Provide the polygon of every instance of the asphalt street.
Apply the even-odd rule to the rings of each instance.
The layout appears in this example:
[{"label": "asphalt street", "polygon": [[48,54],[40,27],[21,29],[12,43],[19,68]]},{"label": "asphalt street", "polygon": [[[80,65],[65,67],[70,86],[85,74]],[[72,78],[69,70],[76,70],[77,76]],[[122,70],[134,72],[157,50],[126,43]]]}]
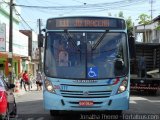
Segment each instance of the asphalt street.
[{"label": "asphalt street", "polygon": [[134,92],[131,94],[130,101],[130,109],[126,111],[124,111],[122,116],[117,116],[99,112],[93,113],[86,112],[82,113],[73,113],[73,112],[70,114],[62,114],[58,116],[54,117],[50,117],[49,112],[49,111],[44,110],[43,106],[42,91],[30,91],[32,92],[27,92],[26,94],[16,97],[17,106],[18,110],[18,114],[17,119],[20,120],[76,120],[87,119],[85,120],[91,119],[95,119],[104,120],[109,118],[112,119],[123,119],[125,120],[134,119],[134,115],[138,115],[143,119],[142,117],[145,115],[145,119],[149,119],[153,120],[160,119],[160,94],[158,93],[159,94],[155,96],[149,95],[146,93],[138,93]]}]

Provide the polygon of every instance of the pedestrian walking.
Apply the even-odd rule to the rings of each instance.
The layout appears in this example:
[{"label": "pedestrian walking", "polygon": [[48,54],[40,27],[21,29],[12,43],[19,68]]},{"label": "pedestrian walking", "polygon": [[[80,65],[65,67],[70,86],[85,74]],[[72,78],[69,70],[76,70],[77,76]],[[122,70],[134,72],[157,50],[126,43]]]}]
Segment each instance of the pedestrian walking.
[{"label": "pedestrian walking", "polygon": [[23,84],[24,86],[23,74],[23,70],[19,75],[20,85],[20,89],[22,89]]},{"label": "pedestrian walking", "polygon": [[36,80],[37,87],[37,91],[43,90],[42,89],[42,76],[40,71],[37,71]]},{"label": "pedestrian walking", "polygon": [[[30,90],[30,86],[29,77],[27,72],[26,70],[23,74],[23,79],[25,84],[24,85],[25,91],[27,91],[27,88],[29,92]],[[27,87],[26,88],[26,86],[27,86]]]},{"label": "pedestrian walking", "polygon": [[29,72],[29,81],[30,89],[32,89],[33,76],[31,72]]}]

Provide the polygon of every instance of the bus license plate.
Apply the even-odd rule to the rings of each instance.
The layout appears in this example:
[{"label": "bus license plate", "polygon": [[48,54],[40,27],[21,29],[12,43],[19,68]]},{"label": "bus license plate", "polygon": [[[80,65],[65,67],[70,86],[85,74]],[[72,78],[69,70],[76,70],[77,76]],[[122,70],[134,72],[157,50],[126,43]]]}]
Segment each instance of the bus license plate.
[{"label": "bus license plate", "polygon": [[81,106],[92,106],[93,105],[93,101],[80,101],[79,104]]}]

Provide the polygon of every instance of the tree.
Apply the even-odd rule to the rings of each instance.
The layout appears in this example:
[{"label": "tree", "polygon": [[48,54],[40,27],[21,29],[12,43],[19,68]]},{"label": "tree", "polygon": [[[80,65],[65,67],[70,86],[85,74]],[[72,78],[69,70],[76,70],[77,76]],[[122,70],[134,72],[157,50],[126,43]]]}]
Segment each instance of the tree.
[{"label": "tree", "polygon": [[138,17],[139,21],[140,19],[139,24],[147,25],[151,23],[150,17],[151,19],[151,17],[146,14],[142,14]]},{"label": "tree", "polygon": [[[133,23],[131,17],[128,17],[126,20],[127,27],[127,31],[129,35],[131,35],[133,31]],[[118,16],[122,18],[124,18],[123,12],[121,11],[120,11]]]},{"label": "tree", "polygon": [[124,12],[120,11],[118,16],[122,18],[124,18],[123,13]]},{"label": "tree", "polygon": [[158,21],[157,27],[154,29],[160,31],[160,21]]},{"label": "tree", "polygon": [[112,16],[112,15],[109,11],[108,16]]},{"label": "tree", "polygon": [[[121,10],[118,14],[118,17],[124,18],[123,13]],[[112,15],[109,11],[108,16],[112,16]],[[117,17],[117,14],[116,14],[113,16]]]},{"label": "tree", "polygon": [[126,19],[127,29],[128,34],[131,35],[133,31],[133,26],[134,28],[133,23],[131,17],[128,17],[128,19]]},{"label": "tree", "polygon": [[[131,35],[133,31],[133,23],[131,17],[128,17],[128,19],[126,19],[127,29],[128,34]],[[123,12],[121,10],[118,15],[118,17],[124,18]],[[112,16],[111,13],[108,13],[108,16]],[[115,18],[117,16],[115,13]]]},{"label": "tree", "polygon": [[146,14],[141,14],[141,16],[140,14],[138,18],[139,22],[137,23],[144,25],[145,34],[144,37],[144,41],[146,41],[146,31],[145,26],[151,23],[150,17],[151,19],[151,17]]}]

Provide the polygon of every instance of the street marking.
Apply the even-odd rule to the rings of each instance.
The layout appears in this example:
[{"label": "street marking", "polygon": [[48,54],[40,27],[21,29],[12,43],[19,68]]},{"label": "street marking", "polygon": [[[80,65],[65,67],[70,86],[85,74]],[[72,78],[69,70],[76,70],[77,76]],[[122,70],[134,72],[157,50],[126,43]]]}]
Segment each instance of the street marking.
[{"label": "street marking", "polygon": [[153,102],[160,102],[159,100],[148,100],[146,101]]},{"label": "street marking", "polygon": [[36,120],[44,120],[44,117],[39,117],[41,118],[37,118]]},{"label": "street marking", "polygon": [[27,118],[27,120],[34,120],[34,118]]},{"label": "street marking", "polygon": [[146,98],[140,97],[132,97],[131,96],[130,101],[137,103],[135,101],[140,100],[149,101],[147,102],[156,103],[160,103],[160,100],[150,100]]},{"label": "street marking", "polygon": [[130,100],[130,103],[133,104],[137,104],[136,101],[132,100]]},{"label": "street marking", "polygon": [[148,100],[148,99],[141,97],[131,97],[130,100]]}]

